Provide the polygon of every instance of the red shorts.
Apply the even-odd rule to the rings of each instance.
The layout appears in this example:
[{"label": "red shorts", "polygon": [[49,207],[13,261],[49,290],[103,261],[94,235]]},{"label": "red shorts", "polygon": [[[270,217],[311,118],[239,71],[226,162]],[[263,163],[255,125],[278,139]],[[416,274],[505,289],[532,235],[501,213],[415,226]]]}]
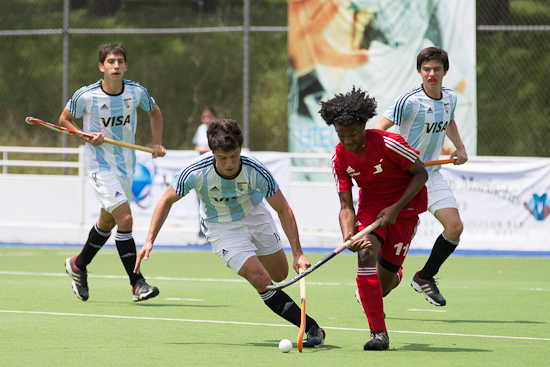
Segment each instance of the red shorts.
[{"label": "red shorts", "polygon": [[[409,217],[398,217],[395,224],[386,226],[382,228],[379,227],[372,231],[377,234],[383,241],[379,254],[390,266],[382,265],[389,270],[397,272],[404,261],[411,242],[416,232],[416,229],[419,223],[419,219],[417,215]],[[360,207],[356,217],[356,232],[360,231],[375,221],[379,212],[375,209],[368,207]]]}]

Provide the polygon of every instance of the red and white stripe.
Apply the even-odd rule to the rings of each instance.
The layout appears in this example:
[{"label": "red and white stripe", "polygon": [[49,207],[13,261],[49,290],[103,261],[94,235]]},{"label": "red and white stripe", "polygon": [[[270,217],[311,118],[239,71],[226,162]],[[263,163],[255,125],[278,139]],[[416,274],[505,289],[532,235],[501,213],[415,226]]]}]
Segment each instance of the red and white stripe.
[{"label": "red and white stripe", "polygon": [[413,150],[407,147],[400,143],[396,140],[390,137],[387,136],[383,136],[386,147],[392,150],[413,162],[415,162],[418,157],[418,154]]}]

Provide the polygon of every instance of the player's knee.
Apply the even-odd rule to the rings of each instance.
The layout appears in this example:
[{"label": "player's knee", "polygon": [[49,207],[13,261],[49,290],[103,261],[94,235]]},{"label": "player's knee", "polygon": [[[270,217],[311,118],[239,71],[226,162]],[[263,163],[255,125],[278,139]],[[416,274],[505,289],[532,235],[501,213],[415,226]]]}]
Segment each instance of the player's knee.
[{"label": "player's knee", "polygon": [[454,241],[458,241],[463,231],[463,224],[461,220],[457,220],[445,228],[446,235],[449,239]]},{"label": "player's knee", "polygon": [[118,218],[117,225],[119,229],[120,230],[129,231],[132,229],[133,223],[133,219],[131,213],[128,213]]},{"label": "player's knee", "polygon": [[272,280],[276,282],[281,282],[286,279],[286,278],[288,274],[288,269],[287,267],[286,271],[282,270],[280,270],[274,273],[275,274],[270,274]]}]

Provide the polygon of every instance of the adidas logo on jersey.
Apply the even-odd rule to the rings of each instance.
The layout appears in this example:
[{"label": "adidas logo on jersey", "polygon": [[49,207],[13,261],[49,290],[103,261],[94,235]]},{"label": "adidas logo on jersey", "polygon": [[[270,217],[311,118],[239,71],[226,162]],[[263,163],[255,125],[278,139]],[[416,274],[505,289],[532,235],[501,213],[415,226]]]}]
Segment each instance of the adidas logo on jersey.
[{"label": "adidas logo on jersey", "polygon": [[427,112],[428,113],[434,113],[431,107],[430,107]]},{"label": "adidas logo on jersey", "polygon": [[101,110],[108,110],[109,108],[105,103],[101,108]]},{"label": "adidas logo on jersey", "polygon": [[122,195],[121,193],[117,191],[115,194],[115,198],[116,198]]},{"label": "adidas logo on jersey", "polygon": [[214,192],[212,191],[221,191],[215,186],[213,187],[208,191]]},{"label": "adidas logo on jersey", "polygon": [[348,166],[348,169],[347,167],[346,171],[350,177],[352,177],[357,176],[361,174],[360,172],[355,172],[355,170],[350,166]]}]

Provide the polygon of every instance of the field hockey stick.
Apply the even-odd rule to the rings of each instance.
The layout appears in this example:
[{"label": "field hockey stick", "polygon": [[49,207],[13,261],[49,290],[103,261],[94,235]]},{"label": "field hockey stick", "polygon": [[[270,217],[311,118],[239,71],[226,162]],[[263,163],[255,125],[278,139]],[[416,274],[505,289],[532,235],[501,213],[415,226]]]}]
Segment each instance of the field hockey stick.
[{"label": "field hockey stick", "polygon": [[[45,127],[53,130],[59,132],[79,137],[84,137],[92,139],[93,135],[79,131],[59,126],[36,118],[28,117],[24,120],[29,124],[33,124]],[[128,148],[142,151],[154,154],[155,150],[151,148],[146,147],[123,142],[115,140],[108,138],[104,138],[104,142],[110,144]]]},{"label": "field hockey stick", "polygon": [[[297,341],[297,348],[301,354],[303,346],[303,336],[305,331],[306,317],[306,286],[305,277],[300,279],[300,287],[301,309],[301,314],[300,327],[298,336]],[[300,275],[304,270],[300,268],[299,271]]]},{"label": "field hockey stick", "polygon": [[441,160],[429,161],[423,162],[426,167],[430,166],[434,166],[443,164],[454,163],[456,159],[457,158],[453,158],[449,159],[445,159]]},{"label": "field hockey stick", "polygon": [[266,287],[269,290],[277,290],[282,289],[292,284],[306,276],[334,257],[345,249],[350,247],[353,243],[367,234],[379,226],[382,221],[382,218],[379,218],[373,223],[368,226],[362,230],[346,241],[341,245],[332,251],[332,252],[310,267],[290,280],[275,285],[273,284]]}]

